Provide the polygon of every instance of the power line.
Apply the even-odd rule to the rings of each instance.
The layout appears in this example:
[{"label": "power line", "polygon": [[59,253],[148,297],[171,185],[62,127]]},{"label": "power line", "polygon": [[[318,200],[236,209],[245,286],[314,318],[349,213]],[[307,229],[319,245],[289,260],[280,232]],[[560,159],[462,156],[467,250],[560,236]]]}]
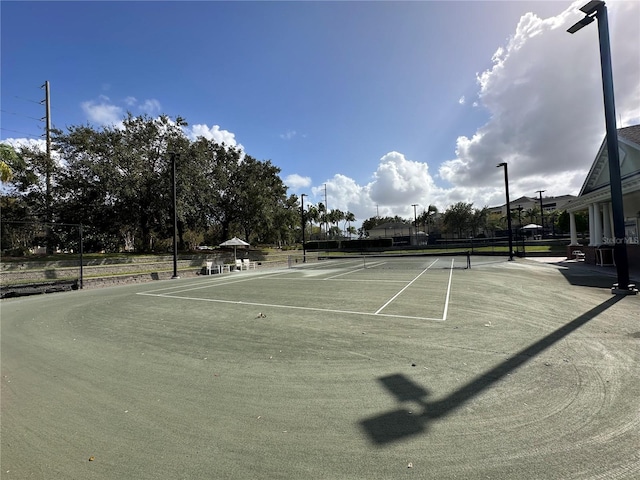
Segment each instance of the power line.
[{"label": "power line", "polygon": [[40,105],[42,104],[41,101],[36,101],[22,97],[14,95],[14,99],[15,98],[26,101]]},{"label": "power line", "polygon": [[28,133],[20,131],[13,130],[2,127],[0,127],[0,130],[8,132],[16,133],[34,138],[40,138],[43,136],[41,135],[35,135]]},{"label": "power line", "polygon": [[14,112],[10,112],[6,110],[0,109],[0,112],[7,114],[19,116],[31,119],[33,120],[42,121],[42,118],[38,118]]}]

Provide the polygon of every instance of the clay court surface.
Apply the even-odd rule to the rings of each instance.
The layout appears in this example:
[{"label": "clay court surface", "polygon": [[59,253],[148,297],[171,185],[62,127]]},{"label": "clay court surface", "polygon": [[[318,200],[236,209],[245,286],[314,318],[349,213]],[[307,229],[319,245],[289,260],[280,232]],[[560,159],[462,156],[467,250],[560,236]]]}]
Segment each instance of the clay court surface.
[{"label": "clay court surface", "polygon": [[424,259],[323,261],[279,269],[264,269],[6,300],[1,301],[1,479],[451,479],[640,479],[640,296],[614,296],[609,290],[615,279],[603,270],[571,262],[554,264],[494,257],[473,257],[471,270],[462,256]]}]

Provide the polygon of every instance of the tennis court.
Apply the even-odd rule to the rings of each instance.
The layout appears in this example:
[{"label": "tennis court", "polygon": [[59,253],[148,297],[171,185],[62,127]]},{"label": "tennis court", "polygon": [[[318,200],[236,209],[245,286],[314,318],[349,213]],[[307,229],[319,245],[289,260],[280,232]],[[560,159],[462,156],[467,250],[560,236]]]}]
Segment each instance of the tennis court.
[{"label": "tennis court", "polygon": [[195,301],[228,303],[274,310],[289,309],[318,313],[374,315],[440,321],[446,320],[454,268],[466,268],[466,257],[382,258],[384,257],[362,257],[322,260],[315,263],[301,264],[283,271],[250,272],[228,276],[218,276],[206,282],[198,280],[192,283],[165,287],[140,294],[144,295]]},{"label": "tennis court", "polygon": [[325,260],[276,268],[3,300],[1,307],[2,479],[141,479],[391,479],[402,478],[437,479],[634,479],[640,477],[640,296],[612,296],[608,287],[616,280],[597,269],[573,262],[550,264],[499,257],[471,257],[472,269],[466,269],[466,256],[383,258],[369,257]]}]

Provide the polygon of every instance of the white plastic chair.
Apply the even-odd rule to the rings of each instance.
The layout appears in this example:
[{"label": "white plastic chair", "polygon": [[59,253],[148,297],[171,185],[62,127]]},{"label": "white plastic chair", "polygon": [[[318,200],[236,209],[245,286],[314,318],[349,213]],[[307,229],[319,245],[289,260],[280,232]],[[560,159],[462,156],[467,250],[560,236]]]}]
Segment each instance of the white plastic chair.
[{"label": "white plastic chair", "polygon": [[251,262],[250,259],[242,259],[242,263],[246,270],[249,270],[252,266],[254,270],[256,268],[256,264],[255,262]]},{"label": "white plastic chair", "polygon": [[230,271],[230,267],[229,266],[224,264],[222,260],[216,260],[215,263],[214,268],[217,274],[218,273],[224,273],[226,267],[227,272],[228,271]]},{"label": "white plastic chair", "polygon": [[243,263],[241,259],[236,259],[235,262],[235,266],[236,270],[241,270],[245,269],[242,267],[244,267]]},{"label": "white plastic chair", "polygon": [[212,273],[213,265],[213,261],[206,261],[205,267],[206,269],[206,273],[207,275],[211,275]]}]

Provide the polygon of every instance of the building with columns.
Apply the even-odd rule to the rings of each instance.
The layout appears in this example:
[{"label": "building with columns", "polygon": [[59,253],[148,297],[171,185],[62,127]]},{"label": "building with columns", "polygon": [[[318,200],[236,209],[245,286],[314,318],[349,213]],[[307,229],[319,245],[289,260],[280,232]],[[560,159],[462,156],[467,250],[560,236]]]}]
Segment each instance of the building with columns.
[{"label": "building with columns", "polygon": [[[613,237],[613,219],[607,146],[605,137],[577,198],[569,203],[566,208],[570,216],[571,242],[567,249],[567,256],[572,257],[574,251],[581,250],[585,255],[585,261],[602,265],[613,264],[612,248],[616,241],[623,241]],[[623,198],[623,207],[625,223],[625,239],[630,267],[640,267],[639,225],[640,221],[640,125],[618,128],[618,139]],[[576,234],[575,213],[588,210],[589,220],[589,245],[580,245]]]}]

